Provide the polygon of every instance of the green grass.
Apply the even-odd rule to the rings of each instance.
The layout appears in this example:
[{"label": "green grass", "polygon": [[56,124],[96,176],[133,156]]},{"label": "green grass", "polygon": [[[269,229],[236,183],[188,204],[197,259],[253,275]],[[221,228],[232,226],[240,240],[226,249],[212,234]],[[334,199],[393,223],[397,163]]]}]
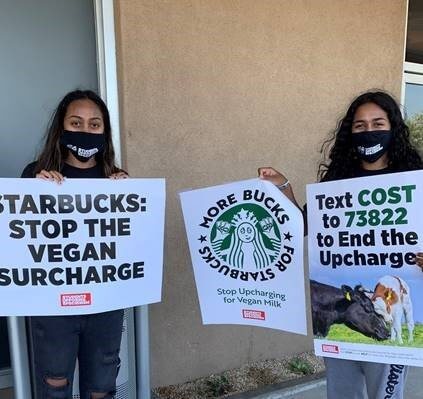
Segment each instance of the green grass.
[{"label": "green grass", "polygon": [[215,398],[225,394],[230,393],[233,388],[226,376],[220,375],[221,376],[210,377],[205,381],[206,385],[206,391],[202,393],[208,398]]},{"label": "green grass", "polygon": [[295,357],[289,361],[288,366],[289,370],[297,374],[299,374],[308,375],[313,374],[314,370],[312,365],[309,361],[298,356],[299,357]]},{"label": "green grass", "polygon": [[404,327],[403,325],[402,336],[404,343],[401,345],[391,342],[390,339],[383,341],[378,341],[367,337],[360,333],[354,331],[342,324],[337,324],[331,326],[328,336],[325,339],[343,342],[347,342],[368,344],[387,345],[391,346],[393,345],[401,347],[410,347],[423,348],[423,324],[416,324],[414,331],[414,340],[410,345],[408,342],[408,331],[405,325]]}]

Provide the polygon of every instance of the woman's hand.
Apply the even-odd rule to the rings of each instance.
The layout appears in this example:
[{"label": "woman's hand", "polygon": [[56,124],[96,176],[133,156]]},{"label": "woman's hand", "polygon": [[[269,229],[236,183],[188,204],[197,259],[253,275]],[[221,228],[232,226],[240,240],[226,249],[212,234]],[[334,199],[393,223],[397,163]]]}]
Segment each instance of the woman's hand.
[{"label": "woman's hand", "polygon": [[64,177],[60,172],[56,171],[48,171],[43,169],[38,173],[37,173],[35,177],[38,178],[45,180],[54,181],[59,184],[60,184],[64,181]]},{"label": "woman's hand", "polygon": [[125,179],[129,178],[129,176],[126,172],[122,171],[120,171],[115,173],[114,173],[109,176],[110,179]]},{"label": "woman's hand", "polygon": [[293,190],[289,181],[284,175],[275,169],[271,167],[259,167],[258,170],[258,174],[260,179],[266,180],[276,185],[283,194],[302,212],[304,219],[304,235],[307,235],[307,230],[306,219],[305,214],[303,210],[298,204],[295,197]]},{"label": "woman's hand", "polygon": [[258,170],[258,174],[261,179],[269,181],[277,186],[278,186],[282,185],[288,181],[288,179],[281,173],[275,169],[271,167],[260,167]]},{"label": "woman's hand", "polygon": [[417,253],[416,254],[416,264],[423,269],[423,252],[419,252]]},{"label": "woman's hand", "polygon": [[271,167],[259,167],[258,170],[258,174],[260,179],[266,180],[274,184],[300,209],[296,200],[290,184],[287,178],[281,173],[275,169]]}]

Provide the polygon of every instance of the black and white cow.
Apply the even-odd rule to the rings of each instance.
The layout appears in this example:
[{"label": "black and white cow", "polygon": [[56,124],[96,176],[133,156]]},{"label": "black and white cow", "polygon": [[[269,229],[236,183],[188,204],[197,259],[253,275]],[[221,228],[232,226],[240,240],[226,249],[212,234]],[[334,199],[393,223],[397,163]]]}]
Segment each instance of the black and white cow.
[{"label": "black and white cow", "polygon": [[328,334],[331,325],[343,323],[352,329],[376,340],[383,340],[388,339],[390,335],[386,325],[382,317],[376,313],[371,301],[365,293],[361,286],[357,286],[353,289],[345,285],[339,288],[324,284],[311,280],[310,285],[313,326],[313,331],[314,335],[324,337]]}]

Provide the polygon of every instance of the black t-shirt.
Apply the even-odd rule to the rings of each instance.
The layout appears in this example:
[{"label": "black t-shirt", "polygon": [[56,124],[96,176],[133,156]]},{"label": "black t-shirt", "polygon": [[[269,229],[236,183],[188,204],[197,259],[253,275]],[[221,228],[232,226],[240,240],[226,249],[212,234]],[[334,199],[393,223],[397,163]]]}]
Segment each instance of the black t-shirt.
[{"label": "black t-shirt", "polygon": [[376,170],[368,170],[360,168],[355,171],[355,176],[353,177],[362,177],[373,176],[391,173],[395,173],[396,171],[393,170],[388,167],[385,168]]},{"label": "black t-shirt", "polygon": [[[104,173],[102,167],[98,164],[90,168],[78,168],[65,163],[62,168],[60,172],[64,177],[69,178],[105,178]],[[21,178],[31,178],[35,177],[34,170],[37,162],[33,162],[25,167],[22,173]]]}]

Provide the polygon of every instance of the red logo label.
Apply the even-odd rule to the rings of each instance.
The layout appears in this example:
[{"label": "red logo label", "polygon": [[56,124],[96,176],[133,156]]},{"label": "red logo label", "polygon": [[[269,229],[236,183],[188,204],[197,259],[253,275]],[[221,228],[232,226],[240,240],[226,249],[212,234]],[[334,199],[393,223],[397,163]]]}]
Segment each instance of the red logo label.
[{"label": "red logo label", "polygon": [[339,347],[337,345],[323,344],[322,345],[322,350],[323,352],[332,353],[338,354],[339,352]]},{"label": "red logo label", "polygon": [[91,305],[92,300],[91,293],[80,293],[78,294],[61,294],[61,305],[62,307],[71,306],[84,306]]},{"label": "red logo label", "polygon": [[243,309],[242,312],[243,318],[249,319],[264,320],[265,320],[265,313],[264,311],[254,310]]}]

